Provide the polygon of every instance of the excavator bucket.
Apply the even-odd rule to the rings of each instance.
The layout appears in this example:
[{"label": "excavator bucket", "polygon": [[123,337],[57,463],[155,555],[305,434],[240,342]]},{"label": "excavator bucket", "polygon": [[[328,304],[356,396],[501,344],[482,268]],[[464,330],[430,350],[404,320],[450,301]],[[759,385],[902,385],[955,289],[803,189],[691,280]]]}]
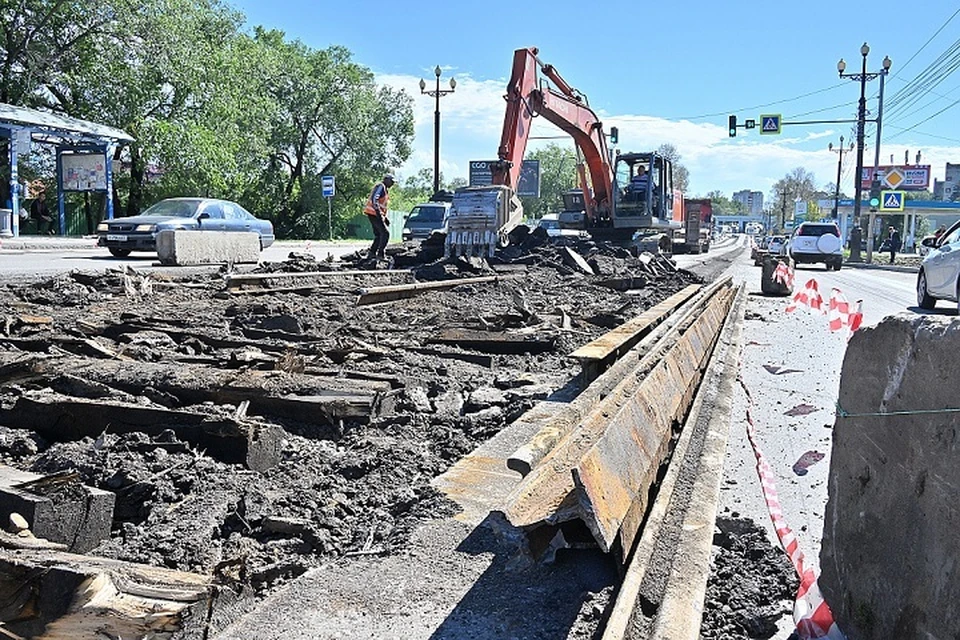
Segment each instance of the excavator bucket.
[{"label": "excavator bucket", "polygon": [[503,186],[466,187],[455,193],[448,217],[445,253],[446,258],[463,256],[493,257],[498,244],[502,243],[506,235],[522,220],[522,205],[511,189]]}]

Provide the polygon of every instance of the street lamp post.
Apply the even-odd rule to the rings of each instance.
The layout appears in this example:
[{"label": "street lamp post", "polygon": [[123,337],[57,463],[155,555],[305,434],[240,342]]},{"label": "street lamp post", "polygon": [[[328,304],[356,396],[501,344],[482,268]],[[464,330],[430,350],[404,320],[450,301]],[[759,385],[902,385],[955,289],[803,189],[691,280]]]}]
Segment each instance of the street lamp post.
[{"label": "street lamp post", "polygon": [[[852,73],[848,74],[844,73],[846,66],[845,60],[841,59],[837,66],[840,78],[848,78],[860,82],[860,97],[858,106],[857,129],[857,165],[855,179],[854,217],[855,224],[859,224],[861,213],[862,183],[863,171],[864,133],[866,114],[866,82],[886,74],[892,64],[888,56],[883,61],[884,71],[873,73],[867,73],[867,59],[870,49],[865,41],[860,50],[862,61],[862,68],[859,74]],[[874,212],[870,210],[867,249],[867,262],[872,262]]]},{"label": "street lamp post", "polygon": [[440,90],[440,78],[442,71],[439,65],[435,67],[436,85],[436,90],[426,91],[426,83],[422,78],[419,83],[422,94],[435,97],[434,146],[434,193],[439,192],[439,182],[440,172],[439,166],[440,114],[440,98],[445,95],[453,93],[456,87],[456,80],[452,77],[449,82],[450,90]]}]

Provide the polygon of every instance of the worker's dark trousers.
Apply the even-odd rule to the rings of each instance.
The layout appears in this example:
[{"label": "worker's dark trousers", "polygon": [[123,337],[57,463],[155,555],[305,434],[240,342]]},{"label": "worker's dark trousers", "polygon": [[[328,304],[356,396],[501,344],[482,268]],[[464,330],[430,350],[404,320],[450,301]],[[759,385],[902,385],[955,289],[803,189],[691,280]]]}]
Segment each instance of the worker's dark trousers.
[{"label": "worker's dark trousers", "polygon": [[368,215],[374,234],[374,240],[368,252],[368,258],[383,258],[385,249],[389,239],[389,232],[381,216],[377,215]]}]

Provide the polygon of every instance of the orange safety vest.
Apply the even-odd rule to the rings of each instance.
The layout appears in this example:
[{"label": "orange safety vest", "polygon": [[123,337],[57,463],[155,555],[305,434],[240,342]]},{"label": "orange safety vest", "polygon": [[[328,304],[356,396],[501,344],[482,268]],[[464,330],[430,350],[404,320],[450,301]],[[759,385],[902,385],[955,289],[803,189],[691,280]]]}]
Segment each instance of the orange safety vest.
[{"label": "orange safety vest", "polygon": [[381,198],[379,198],[378,203],[380,210],[379,215],[375,208],[373,198],[378,186],[383,182],[376,184],[370,196],[366,202],[364,209],[364,213],[369,216],[383,215],[382,217],[386,218],[389,200],[389,194],[385,184],[383,187],[383,194]]}]

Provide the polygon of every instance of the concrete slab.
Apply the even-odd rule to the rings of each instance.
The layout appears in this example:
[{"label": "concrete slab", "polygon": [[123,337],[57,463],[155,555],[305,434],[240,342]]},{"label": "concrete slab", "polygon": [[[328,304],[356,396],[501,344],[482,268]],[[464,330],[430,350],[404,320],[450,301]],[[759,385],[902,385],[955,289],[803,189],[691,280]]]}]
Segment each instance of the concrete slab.
[{"label": "concrete slab", "polygon": [[82,553],[90,550],[109,537],[115,500],[114,493],[85,486],[76,480],[60,481],[0,465],[0,520],[7,522],[11,513],[18,513],[25,518],[31,531],[35,536],[67,545],[70,551]]},{"label": "concrete slab", "polygon": [[829,499],[825,513],[820,585],[841,628],[850,640],[873,638],[960,638],[960,581],[957,576],[960,541],[955,534],[960,526],[956,497],[960,479],[960,467],[955,463],[960,452],[960,414],[956,391],[959,369],[954,355],[960,347],[960,319],[904,314],[886,319],[874,328],[862,329],[851,340],[843,365],[829,476]]},{"label": "concrete slab", "polygon": [[179,266],[218,263],[234,264],[259,262],[261,248],[258,234],[251,232],[223,232],[175,230],[163,230],[158,233],[156,238],[158,258],[161,264]]}]

